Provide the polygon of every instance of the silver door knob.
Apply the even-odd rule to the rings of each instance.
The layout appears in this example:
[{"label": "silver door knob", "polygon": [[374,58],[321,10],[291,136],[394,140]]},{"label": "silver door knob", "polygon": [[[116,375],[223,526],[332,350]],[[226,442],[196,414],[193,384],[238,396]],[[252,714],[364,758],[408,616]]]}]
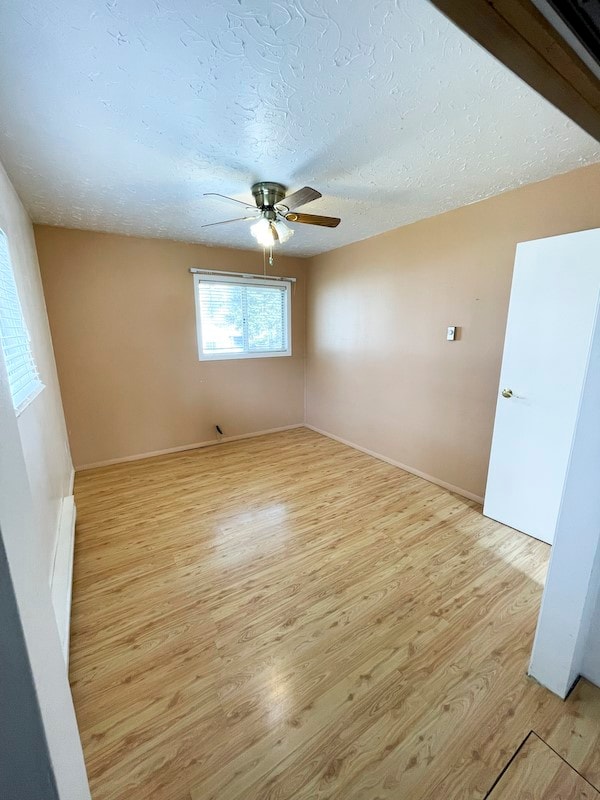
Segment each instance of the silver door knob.
[{"label": "silver door knob", "polygon": [[514,395],[512,389],[506,388],[504,389],[503,389],[501,393],[504,398],[510,398]]}]

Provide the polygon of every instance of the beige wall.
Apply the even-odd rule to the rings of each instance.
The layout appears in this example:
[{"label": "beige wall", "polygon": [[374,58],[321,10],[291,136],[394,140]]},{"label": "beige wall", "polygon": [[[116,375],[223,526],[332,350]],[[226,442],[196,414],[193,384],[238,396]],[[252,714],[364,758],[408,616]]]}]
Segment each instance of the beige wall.
[{"label": "beige wall", "polygon": [[[314,258],[310,264],[307,294],[307,382],[306,411],[307,423],[475,495],[484,494],[515,248],[517,242],[600,226],[600,164],[583,169],[489,199]],[[447,343],[445,336],[447,325],[460,326],[460,340]]]},{"label": "beige wall", "polygon": [[304,422],[304,261],[277,257],[273,274],[298,277],[293,296],[293,356],[200,363],[197,356],[193,280],[187,269],[191,267],[262,273],[262,257],[259,252],[221,249],[157,239],[145,239],[36,225],[35,232],[73,458],[76,467],[215,439],[215,423],[221,426],[226,437]]},{"label": "beige wall", "polygon": [[[515,245],[518,241],[600,226],[600,165],[596,165],[450,212],[309,260],[279,258],[276,273],[298,276],[293,311],[293,358],[199,363],[196,352],[194,304],[190,266],[260,273],[260,257],[258,253],[39,226],[35,230],[73,456],[78,466],[212,440],[216,422],[231,436],[303,422],[304,414],[304,270],[309,269],[307,329],[306,422],[478,497],[484,492]],[[446,343],[445,330],[451,323],[460,327],[459,341]]]},{"label": "beige wall", "polygon": [[37,539],[34,549],[46,575],[50,578],[57,535],[62,497],[69,494],[72,468],[54,358],[31,221],[0,164],[0,227],[6,234],[16,281],[24,314],[32,341],[32,348],[42,380],[46,387],[19,416],[18,425],[34,506]]}]

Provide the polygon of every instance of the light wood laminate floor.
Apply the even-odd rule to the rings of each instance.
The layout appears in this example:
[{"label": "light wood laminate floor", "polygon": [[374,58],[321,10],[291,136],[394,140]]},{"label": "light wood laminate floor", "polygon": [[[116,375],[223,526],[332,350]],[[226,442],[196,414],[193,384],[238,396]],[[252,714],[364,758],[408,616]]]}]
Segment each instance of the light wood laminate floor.
[{"label": "light wood laminate floor", "polygon": [[489,800],[574,800],[600,800],[600,795],[587,780],[580,775],[543,741],[536,734],[531,732],[489,795]]},{"label": "light wood laminate floor", "polygon": [[76,478],[77,528],[71,658],[71,680],[94,800],[442,800],[483,798],[530,730],[575,754],[589,773],[598,778],[598,745],[572,746],[573,709],[525,676],[549,553],[548,546],[483,517],[477,504],[304,428],[290,431],[81,473]]}]

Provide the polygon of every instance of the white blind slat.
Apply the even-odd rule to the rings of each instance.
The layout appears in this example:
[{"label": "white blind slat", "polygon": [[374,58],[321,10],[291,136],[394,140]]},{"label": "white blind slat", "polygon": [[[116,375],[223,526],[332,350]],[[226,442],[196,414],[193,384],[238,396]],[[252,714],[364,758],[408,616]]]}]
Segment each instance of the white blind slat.
[{"label": "white blind slat", "polygon": [[0,347],[3,354],[14,408],[18,414],[39,392],[43,388],[33,356],[29,334],[25,323],[14,277],[6,235],[0,229]]}]

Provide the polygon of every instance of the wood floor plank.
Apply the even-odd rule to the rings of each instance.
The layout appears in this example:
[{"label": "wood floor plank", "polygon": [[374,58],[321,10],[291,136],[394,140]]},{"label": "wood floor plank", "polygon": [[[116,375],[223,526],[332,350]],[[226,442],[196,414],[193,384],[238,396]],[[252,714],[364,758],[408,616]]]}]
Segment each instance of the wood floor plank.
[{"label": "wood floor plank", "polygon": [[[529,730],[539,728],[566,739],[571,700],[565,704],[525,676],[549,552],[548,546],[483,517],[479,505],[307,429],[296,430],[84,472],[76,475],[77,526],[71,656],[71,680],[94,800],[334,800],[445,800],[482,798]],[[563,744],[593,772],[595,761],[589,750],[571,742]]]}]

